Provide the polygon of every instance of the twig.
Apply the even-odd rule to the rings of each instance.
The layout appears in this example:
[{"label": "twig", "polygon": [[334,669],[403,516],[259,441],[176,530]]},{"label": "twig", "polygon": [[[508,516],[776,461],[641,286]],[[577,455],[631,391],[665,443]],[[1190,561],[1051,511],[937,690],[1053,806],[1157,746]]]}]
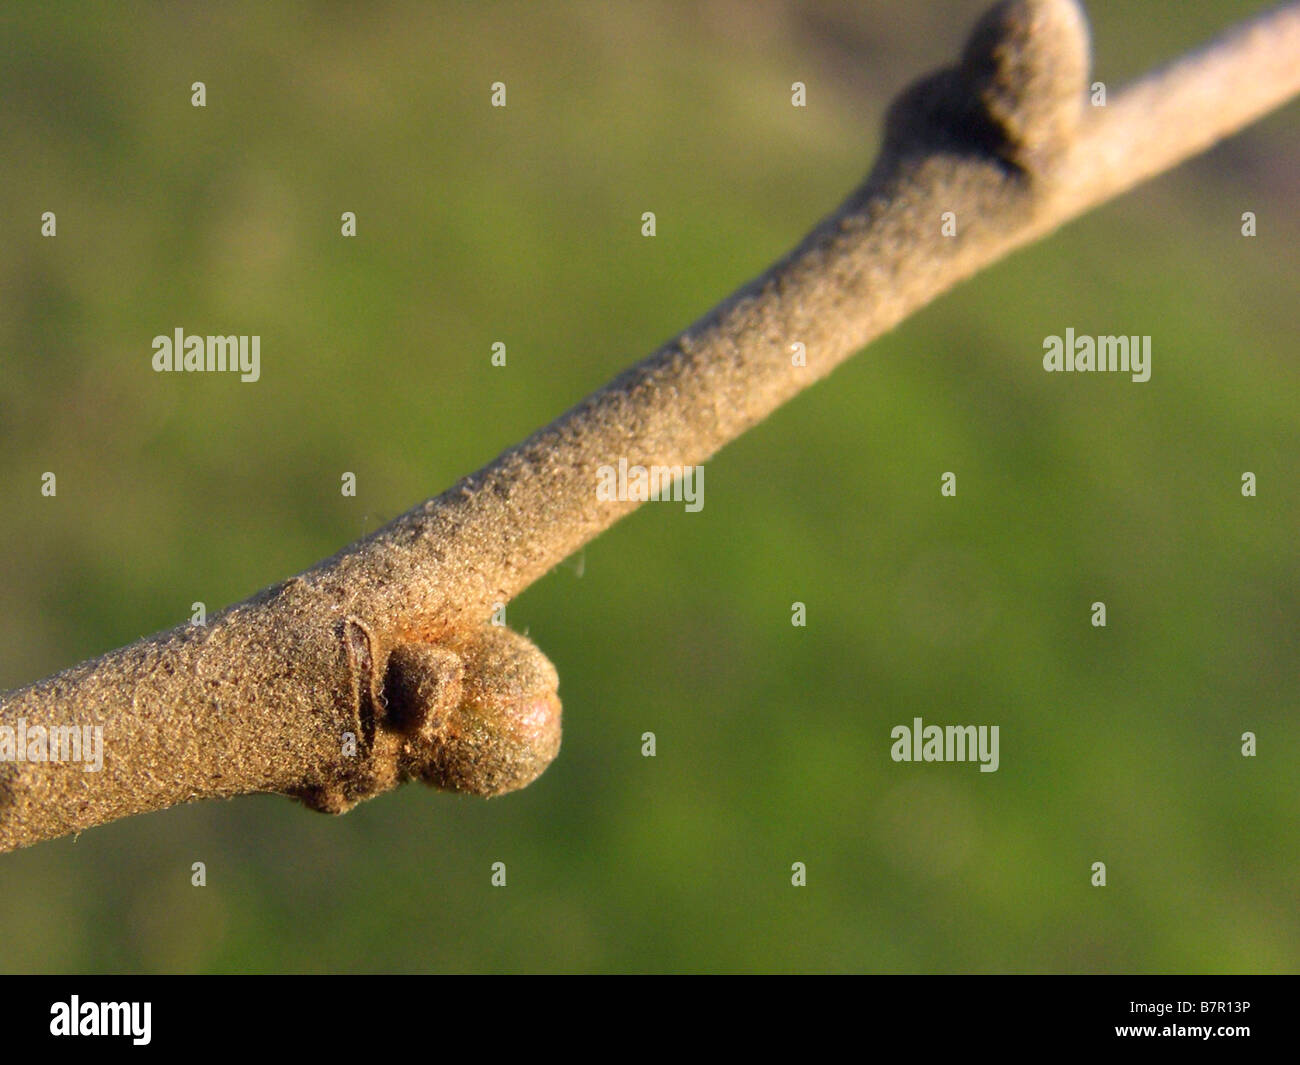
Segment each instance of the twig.
[{"label": "twig", "polygon": [[[198,625],[175,628],[0,697],[0,756],[6,728],[32,735],[63,726],[103,728],[104,757],[99,773],[71,761],[0,761],[0,850],[15,848],[125,816],[199,798],[278,791],[334,813],[410,778],[488,796],[526,785],[559,751],[560,711],[555,670],[527,639],[486,623],[490,613],[639,504],[597,497],[598,470],[622,460],[644,467],[697,465],[859,349],[970,274],[1087,210],[1208,146],[1300,92],[1300,4],[1280,8],[1136,84],[1103,109],[1087,104],[1088,43],[1085,19],[1074,0],[1014,0],[994,8],[976,25],[959,64],[916,82],[890,107],[881,156],[867,179],[789,255],[650,356],[482,470],[315,567]],[[956,236],[942,233],[944,212],[955,215]],[[805,346],[806,366],[791,357],[795,343]]]}]

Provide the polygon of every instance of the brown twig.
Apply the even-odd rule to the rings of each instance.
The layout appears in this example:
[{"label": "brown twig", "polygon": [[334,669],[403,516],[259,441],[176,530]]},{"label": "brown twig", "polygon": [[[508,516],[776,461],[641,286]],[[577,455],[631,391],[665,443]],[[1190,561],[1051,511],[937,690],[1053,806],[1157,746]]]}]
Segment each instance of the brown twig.
[{"label": "brown twig", "polygon": [[[0,697],[0,731],[89,726],[103,729],[103,770],[87,773],[78,761],[0,761],[0,850],[19,847],[124,816],[200,798],[278,791],[334,813],[409,778],[480,794],[498,794],[534,780],[559,750],[560,714],[554,668],[527,639],[486,623],[490,613],[639,504],[600,498],[595,490],[602,465],[695,466],[876,337],[972,273],[1096,205],[1212,144],[1300,92],[1300,5],[1280,8],[1129,88],[1105,109],[1087,106],[1088,43],[1085,19],[1074,0],[1011,0],[980,20],[958,64],[918,81],[890,107],[881,157],[864,183],[787,256],[656,352],[482,470],[304,573],[198,625],[165,632]],[[957,234],[944,235],[944,213],[953,212]],[[796,342],[806,350],[806,366],[791,357]]]}]

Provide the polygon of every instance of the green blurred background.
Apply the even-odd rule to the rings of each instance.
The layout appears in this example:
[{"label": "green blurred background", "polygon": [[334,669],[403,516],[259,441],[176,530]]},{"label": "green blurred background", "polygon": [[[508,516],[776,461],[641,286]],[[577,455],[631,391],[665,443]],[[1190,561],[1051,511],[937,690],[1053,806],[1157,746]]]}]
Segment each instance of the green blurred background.
[{"label": "green blurred background", "polygon": [[[0,970],[13,971],[738,970],[1276,972],[1300,968],[1297,698],[1300,504],[1296,278],[1300,259],[1300,111],[1295,106],[1005,262],[928,308],[709,463],[703,512],[648,505],[534,586],[508,611],[558,665],[566,726],[563,754],[534,787],[488,803],[407,787],[333,819],[272,796],[175,808],[0,857]],[[309,565],[481,465],[657,345],[783,252],[858,181],[873,158],[884,104],[909,79],[952,58],[983,1],[768,3],[712,2],[249,6],[5,5],[0,24],[0,497],[8,546],[0,586],[0,688],[14,687],[236,599]],[[1114,0],[1093,4],[1096,75],[1112,89],[1258,9],[1258,3]],[[1044,374],[1042,337],[1065,330],[1154,335],[1152,381]],[[150,339],[175,329],[262,335],[262,380],[152,373]],[[1001,726],[1001,769],[891,763],[889,731],[913,719]],[[507,82],[508,108],[488,107],[490,84]],[[958,472],[958,498],[938,494],[944,470]],[[340,213],[357,212],[358,237],[340,237]],[[1090,626],[1092,601],[1107,602],[1109,627]],[[1239,235],[1244,210],[1258,213],[1259,237]],[[1259,757],[1240,756],[1244,730],[1259,734]],[[57,212],[58,237],[39,237],[44,210]],[[207,863],[208,887],[190,887],[191,862]],[[808,83],[808,108],[790,106],[793,81]],[[1259,498],[1241,497],[1244,470],[1258,474]],[[340,496],[341,472],[358,474],[357,498]],[[193,81],[207,83],[207,109],[190,107]],[[1109,887],[1089,885],[1095,860],[1107,862]],[[39,495],[45,470],[58,473],[57,498]],[[507,862],[508,887],[490,887],[494,861]],[[808,887],[790,886],[793,861],[807,863]],[[508,344],[508,367],[489,365],[495,340]],[[642,732],[656,732],[658,757],[640,756]],[[794,600],[808,604],[807,628],[789,623]],[[639,235],[645,210],[659,219],[654,240]]]}]

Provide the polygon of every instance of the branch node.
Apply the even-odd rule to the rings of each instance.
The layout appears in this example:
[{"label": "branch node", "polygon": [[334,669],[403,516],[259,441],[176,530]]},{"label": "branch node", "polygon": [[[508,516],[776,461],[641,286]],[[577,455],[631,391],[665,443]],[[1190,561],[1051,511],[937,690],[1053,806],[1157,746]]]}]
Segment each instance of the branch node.
[{"label": "branch node", "polygon": [[1090,37],[1085,16],[1077,0],[1008,0],[990,9],[976,24],[963,51],[960,69],[972,97],[978,100],[1003,134],[1003,150],[1010,161],[1033,174],[1061,156],[1076,136],[1083,117],[1090,64]]},{"label": "branch node", "polygon": [[887,114],[883,157],[891,167],[906,158],[941,153],[990,157],[1024,178],[1048,178],[1075,138],[1082,122],[1090,57],[1089,35],[1085,18],[1077,0],[1006,0],[989,10],[974,26],[957,65],[944,68],[917,81],[895,100]]}]

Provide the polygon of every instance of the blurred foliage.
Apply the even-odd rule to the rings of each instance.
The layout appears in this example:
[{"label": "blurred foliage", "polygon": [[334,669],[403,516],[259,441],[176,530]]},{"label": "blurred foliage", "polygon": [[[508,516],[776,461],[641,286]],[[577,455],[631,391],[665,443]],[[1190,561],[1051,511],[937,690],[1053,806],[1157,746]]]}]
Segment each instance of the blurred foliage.
[{"label": "blurred foliage", "polygon": [[[512,604],[509,619],[550,653],[562,676],[567,738],[559,761],[525,793],[486,803],[407,788],[332,820],[271,796],[205,804],[129,820],[0,858],[0,969],[53,971],[694,970],[1073,971],[1295,971],[1300,958],[1297,669],[1300,383],[1295,355],[1300,127],[1296,106],[1001,264],[918,315],[710,462],[704,511],[646,506]],[[981,3],[660,3],[5,6],[0,17],[0,497],[9,548],[0,586],[0,687],[16,686],[238,598],[316,561],[490,459],[665,339],[783,251],[860,179],[874,154],[883,105],[906,80],[952,58]],[[1260,4],[1127,0],[1096,7],[1097,77],[1120,82],[1206,39]],[[150,372],[150,338],[174,329],[262,335],[262,381]],[[1082,333],[1153,333],[1152,381],[1044,374],[1041,340],[1070,326]],[[1001,769],[891,763],[889,729],[912,720],[1001,725]],[[939,498],[941,471],[958,472],[958,499]],[[1240,237],[1241,211],[1258,212],[1259,237]],[[1258,473],[1259,498],[1241,498],[1241,471]],[[495,80],[508,83],[508,109],[487,106]],[[43,210],[57,211],[57,239],[38,236]],[[808,83],[808,109],[790,107],[792,81]],[[1109,627],[1091,628],[1089,604],[1107,602]],[[1108,863],[1109,887],[1089,886],[1092,861]],[[508,343],[508,368],[489,366],[492,341]],[[641,211],[657,212],[658,237],[639,236]],[[1239,755],[1244,730],[1259,733],[1259,757]],[[359,236],[339,236],[342,211],[358,213]],[[38,494],[44,470],[58,472],[57,499]],[[208,887],[190,887],[190,863],[207,862]],[[790,626],[792,601],[808,603],[807,629]],[[794,860],[808,863],[808,888],[789,885]],[[343,470],[357,472],[358,497],[340,497]],[[508,863],[508,888],[488,885],[496,860]],[[658,757],[640,757],[642,732],[657,733]],[[194,80],[207,83],[207,109],[189,105]]]}]

